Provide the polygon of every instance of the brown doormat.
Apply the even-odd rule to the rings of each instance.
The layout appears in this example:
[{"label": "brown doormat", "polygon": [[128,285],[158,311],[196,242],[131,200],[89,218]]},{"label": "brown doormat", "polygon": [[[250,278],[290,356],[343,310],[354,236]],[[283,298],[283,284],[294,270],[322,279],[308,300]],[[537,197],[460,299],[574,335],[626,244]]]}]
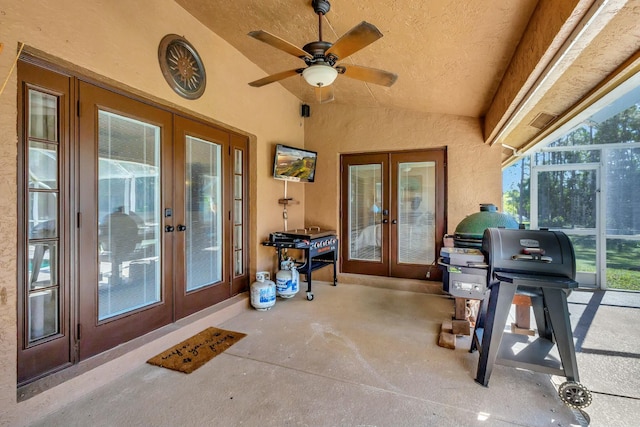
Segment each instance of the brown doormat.
[{"label": "brown doormat", "polygon": [[200,367],[213,358],[247,335],[242,333],[224,330],[213,327],[209,327],[203,331],[148,360],[147,363],[174,370],[180,371],[188,374]]}]

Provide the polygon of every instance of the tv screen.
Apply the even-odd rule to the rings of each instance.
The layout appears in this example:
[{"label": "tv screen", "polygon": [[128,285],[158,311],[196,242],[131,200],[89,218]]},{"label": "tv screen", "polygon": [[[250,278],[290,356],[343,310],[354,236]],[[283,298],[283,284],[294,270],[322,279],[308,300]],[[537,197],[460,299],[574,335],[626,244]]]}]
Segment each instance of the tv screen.
[{"label": "tv screen", "polygon": [[273,176],[277,179],[299,182],[314,182],[317,156],[316,152],[306,150],[289,146],[278,144],[275,151],[274,166],[274,171]]}]

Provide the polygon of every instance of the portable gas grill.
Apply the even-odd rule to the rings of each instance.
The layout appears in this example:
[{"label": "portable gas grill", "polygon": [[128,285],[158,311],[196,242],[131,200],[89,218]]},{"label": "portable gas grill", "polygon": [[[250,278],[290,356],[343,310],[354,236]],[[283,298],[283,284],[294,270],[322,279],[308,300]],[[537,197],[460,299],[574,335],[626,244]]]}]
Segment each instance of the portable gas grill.
[{"label": "portable gas grill", "polygon": [[[580,384],[567,302],[568,292],[579,285],[575,280],[576,268],[573,246],[567,236],[559,231],[507,229],[490,228],[484,231],[482,249],[487,258],[489,295],[484,301],[474,332],[470,351],[479,350],[480,354],[476,377],[478,383],[487,387],[494,363],[564,376],[568,379],[560,386],[558,393],[565,404],[575,408],[583,408],[591,404],[591,393]],[[512,301],[516,294],[531,296],[532,305],[539,336],[533,342],[526,336],[504,332]],[[556,348],[561,360],[551,352]]]},{"label": "portable gas grill", "polygon": [[312,272],[318,269],[329,265],[333,265],[333,285],[337,286],[337,272],[336,265],[338,257],[338,247],[339,243],[335,231],[331,230],[324,230],[317,226],[307,227],[308,228],[271,233],[268,241],[263,241],[261,245],[275,247],[277,250],[278,264],[282,259],[282,249],[299,249],[304,251],[304,263],[297,263],[297,269],[300,274],[305,274],[307,279],[307,300],[311,301],[315,298],[312,292]]}]

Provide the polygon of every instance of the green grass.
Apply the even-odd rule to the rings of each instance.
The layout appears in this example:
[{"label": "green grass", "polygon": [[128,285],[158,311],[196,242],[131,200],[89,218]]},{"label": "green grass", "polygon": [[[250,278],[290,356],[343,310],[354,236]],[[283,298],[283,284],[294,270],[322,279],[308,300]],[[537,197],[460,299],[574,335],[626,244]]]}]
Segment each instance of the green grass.
[{"label": "green grass", "polygon": [[624,270],[612,268],[607,268],[607,287],[610,289],[618,289],[640,291],[640,272],[636,271]]},{"label": "green grass", "polygon": [[[619,289],[640,291],[640,242],[634,241],[607,239],[607,259],[606,280],[608,289]],[[584,272],[596,272],[595,264],[596,255],[595,244],[595,237],[591,236],[570,236],[573,244],[576,255],[576,265],[577,271]]]}]

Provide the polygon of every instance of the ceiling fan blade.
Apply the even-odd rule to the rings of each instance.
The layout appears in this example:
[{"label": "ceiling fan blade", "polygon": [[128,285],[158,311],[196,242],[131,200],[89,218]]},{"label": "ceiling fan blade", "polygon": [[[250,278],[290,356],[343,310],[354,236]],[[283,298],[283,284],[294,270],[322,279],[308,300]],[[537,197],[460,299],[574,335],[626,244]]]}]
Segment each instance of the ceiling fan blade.
[{"label": "ceiling fan blade", "polygon": [[256,39],[272,46],[283,51],[299,58],[307,57],[312,58],[311,55],[300,48],[276,36],[262,30],[254,31],[247,34]]},{"label": "ceiling fan blade", "polygon": [[348,77],[366,82],[389,87],[395,83],[398,77],[397,74],[382,70],[366,67],[355,65],[340,65],[335,67],[341,73]]},{"label": "ceiling fan blade", "polygon": [[255,81],[249,83],[250,86],[255,87],[260,87],[301,73],[303,69],[297,69],[280,72]]},{"label": "ceiling fan blade", "polygon": [[341,60],[347,57],[372,43],[382,37],[383,35],[374,25],[363,21],[341,37],[325,52],[326,56],[332,55]]},{"label": "ceiling fan blade", "polygon": [[320,103],[327,103],[332,101],[335,99],[334,94],[333,85],[329,85],[331,86],[315,87],[316,100]]}]

